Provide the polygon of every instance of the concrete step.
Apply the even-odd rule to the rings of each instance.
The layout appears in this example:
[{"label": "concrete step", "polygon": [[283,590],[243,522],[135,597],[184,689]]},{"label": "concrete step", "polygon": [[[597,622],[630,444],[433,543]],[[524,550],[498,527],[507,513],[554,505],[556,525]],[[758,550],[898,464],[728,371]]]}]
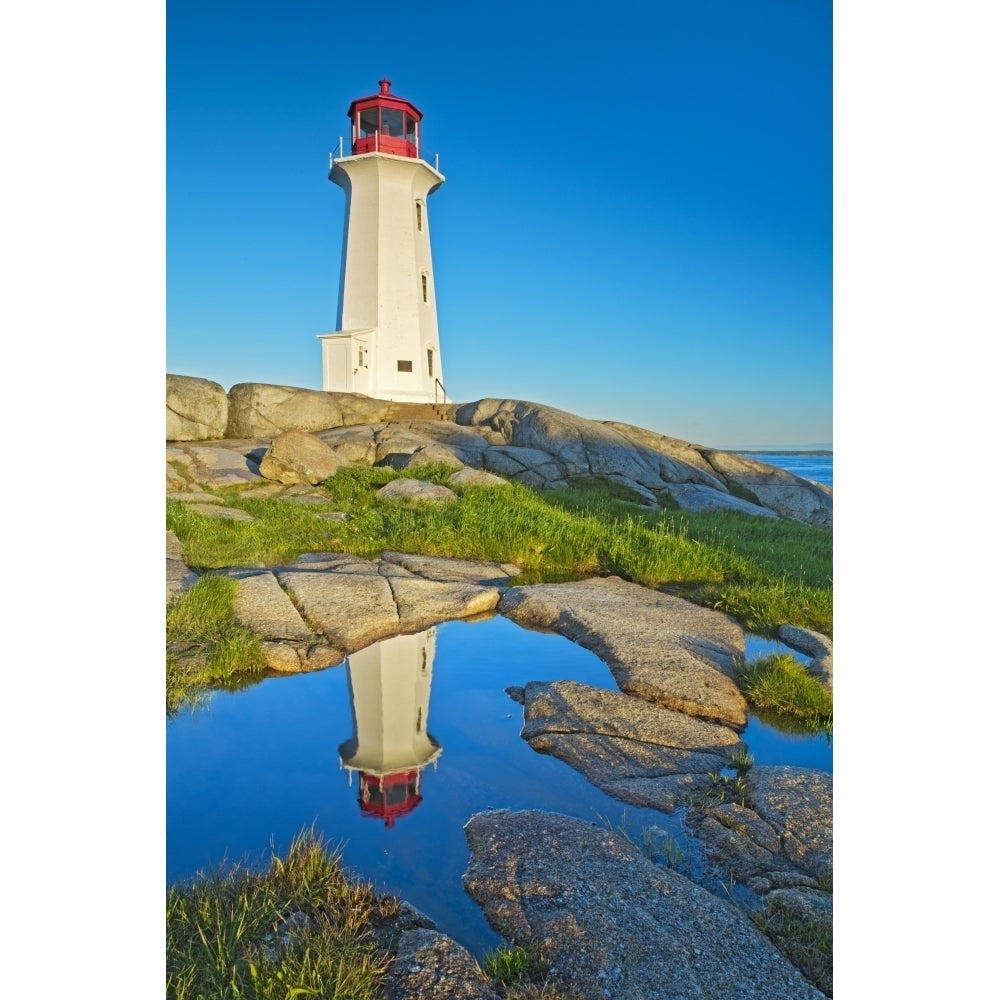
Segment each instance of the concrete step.
[{"label": "concrete step", "polygon": [[394,402],[390,406],[386,416],[387,421],[422,420],[448,420],[447,405],[431,403]]}]

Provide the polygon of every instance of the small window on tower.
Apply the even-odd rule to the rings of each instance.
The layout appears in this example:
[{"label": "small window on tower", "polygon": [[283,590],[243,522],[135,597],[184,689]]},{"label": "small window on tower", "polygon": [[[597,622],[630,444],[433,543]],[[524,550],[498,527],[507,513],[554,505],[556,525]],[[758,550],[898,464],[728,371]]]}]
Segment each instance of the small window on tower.
[{"label": "small window on tower", "polygon": [[428,282],[426,273],[421,275],[422,286],[423,302],[427,303]]},{"label": "small window on tower", "polygon": [[397,372],[412,372],[412,361],[408,360],[397,360]]},{"label": "small window on tower", "polygon": [[428,372],[429,376],[434,376],[433,349],[427,349],[427,356]]},{"label": "small window on tower", "polygon": [[422,230],[422,204],[418,201],[416,204],[416,214],[417,230],[420,231]]}]

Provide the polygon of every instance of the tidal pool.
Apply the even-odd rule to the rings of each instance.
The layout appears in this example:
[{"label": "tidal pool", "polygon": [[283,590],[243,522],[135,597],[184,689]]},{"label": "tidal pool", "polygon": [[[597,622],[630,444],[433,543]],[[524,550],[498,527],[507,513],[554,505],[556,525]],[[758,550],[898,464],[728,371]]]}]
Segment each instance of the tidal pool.
[{"label": "tidal pool", "polygon": [[[500,615],[481,621],[450,621],[418,635],[394,637],[351,656],[345,664],[316,673],[271,678],[240,692],[214,692],[204,706],[167,720],[167,883],[230,860],[259,861],[270,848],[283,852],[298,831],[310,826],[342,849],[344,864],[356,874],[411,902],[479,958],[501,942],[460,883],[470,856],[462,828],[473,813],[492,808],[540,808],[626,829],[638,844],[643,827],[658,826],[674,838],[697,869],[698,845],[683,833],[679,817],[623,805],[594,788],[574,770],[553,757],[536,753],[520,737],[522,707],[505,695],[506,686],[563,678],[616,691],[610,671],[595,655],[558,635],[525,630]],[[753,719],[743,735],[759,763],[784,763],[832,770],[832,743],[825,737],[790,737]],[[749,646],[751,656],[765,650]]]}]

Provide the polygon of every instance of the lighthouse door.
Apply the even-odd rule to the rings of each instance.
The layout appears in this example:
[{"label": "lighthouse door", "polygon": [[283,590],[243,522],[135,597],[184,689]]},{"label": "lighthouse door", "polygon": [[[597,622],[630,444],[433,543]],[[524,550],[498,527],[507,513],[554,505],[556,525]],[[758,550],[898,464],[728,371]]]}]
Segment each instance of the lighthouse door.
[{"label": "lighthouse door", "polygon": [[346,392],[352,392],[354,383],[354,370],[352,354],[353,342],[351,337],[324,340],[324,388],[329,391]]}]

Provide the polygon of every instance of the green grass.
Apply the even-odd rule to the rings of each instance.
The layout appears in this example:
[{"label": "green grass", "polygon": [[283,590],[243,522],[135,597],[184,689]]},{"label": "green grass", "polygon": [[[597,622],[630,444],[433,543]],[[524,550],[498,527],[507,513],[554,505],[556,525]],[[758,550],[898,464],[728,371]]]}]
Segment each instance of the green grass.
[{"label": "green grass", "polygon": [[712,805],[732,803],[751,808],[749,785],[744,774],[729,775],[720,770],[707,773],[708,785],[691,794],[690,801],[692,805],[702,808]]},{"label": "green grass", "polygon": [[175,652],[168,653],[166,667],[166,702],[168,714],[177,711],[182,704],[195,702],[208,687],[235,687],[247,678],[261,677],[265,663],[257,639],[252,632],[236,621],[233,606],[238,582],[229,577],[210,574],[202,577],[169,604],[166,613],[166,641]]},{"label": "green grass", "polygon": [[760,930],[770,939],[781,954],[801,971],[805,978],[828,996],[833,996],[833,935],[831,929],[807,918],[795,916],[769,903],[764,910],[755,912],[751,917]]},{"label": "green grass", "polygon": [[583,1000],[576,991],[566,987],[561,987],[548,981],[551,963],[546,956],[540,942],[532,941],[525,945],[505,944],[483,958],[483,971],[493,987],[505,1000]]},{"label": "green grass", "polygon": [[389,961],[377,953],[370,939],[368,921],[387,901],[379,900],[371,887],[348,878],[337,854],[310,831],[299,834],[284,857],[272,856],[266,869],[260,872],[241,864],[220,872],[200,873],[196,879],[169,887],[166,900],[166,994],[174,1000],[221,998],[237,1000],[286,1000],[296,997],[323,997],[329,1000],[376,1000]]},{"label": "green grass", "polygon": [[[168,525],[183,543],[186,563],[201,570],[229,566],[263,566],[290,562],[305,552],[342,551],[373,559],[386,548],[431,555],[517,563],[524,572],[514,583],[561,581],[612,574],[731,613],[752,631],[771,636],[780,624],[794,624],[832,634],[832,534],[829,529],[732,513],[687,513],[650,509],[621,498],[621,487],[584,480],[566,490],[539,492],[517,483],[504,488],[469,487],[459,490],[460,502],[449,504],[378,502],[374,494],[385,483],[405,475],[442,483],[454,469],[443,464],[398,472],[388,468],[343,468],[323,486],[330,504],[307,506],[271,498],[242,498],[237,488],[217,492],[228,504],[256,515],[258,521],[252,524],[208,518],[180,502],[168,500]],[[336,510],[352,515],[345,523],[317,518],[319,512]]]},{"label": "green grass", "polygon": [[736,663],[735,670],[737,683],[750,705],[757,709],[767,718],[779,717],[800,724],[800,729],[813,730],[832,727],[833,717],[833,699],[827,688],[790,654],[770,654],[749,663]]},{"label": "green grass", "polygon": [[536,941],[527,946],[508,944],[502,945],[484,958],[483,967],[485,973],[492,983],[498,986],[508,987],[528,979],[544,978],[550,967],[543,957],[541,947]]},{"label": "green grass", "polygon": [[[221,520],[201,515],[193,505],[167,500],[167,525],[183,543],[186,564],[203,571],[232,566],[268,566],[292,562],[306,552],[340,551],[371,559],[388,550],[518,564],[523,571],[511,584],[566,581],[611,574],[730,613],[751,631],[772,636],[780,624],[797,625],[832,634],[832,535],[828,529],[731,513],[690,513],[650,509],[625,499],[620,485],[582,478],[565,490],[540,492],[516,483],[504,488],[469,487],[459,490],[460,501],[450,504],[377,501],[376,491],[391,480],[408,475],[443,484],[454,469],[442,463],[399,472],[389,468],[343,468],[322,487],[330,502],[309,506],[280,499],[245,497],[239,487],[214,491],[229,505],[255,515],[255,523]],[[233,579],[207,574],[168,608],[168,642],[195,647],[172,652],[167,661],[167,703],[169,712],[210,686],[234,686],[263,672],[263,658],[256,639],[232,618]],[[826,725],[824,714],[807,711],[801,724],[814,727]],[[333,521],[317,516],[335,510],[351,515],[347,521]],[[758,708],[786,717],[785,708],[759,703]],[[207,661],[192,672],[195,654],[206,654]]]},{"label": "green grass", "polygon": [[332,505],[313,506],[266,498],[241,498],[239,489],[215,491],[230,506],[247,511],[260,519],[253,523],[223,520],[200,514],[195,507],[167,498],[167,526],[183,542],[186,564],[198,570],[232,566],[265,566],[294,561],[301,553],[327,550],[338,525],[315,516],[319,511],[335,509]]},{"label": "green grass", "polygon": [[[400,902],[394,897],[379,897],[371,885],[348,874],[342,866],[340,853],[310,830],[299,833],[283,857],[272,852],[269,863],[259,868],[242,863],[197,875],[168,887],[166,899],[166,995],[173,1000],[288,1000],[299,997],[315,997],[327,1000],[376,1000],[383,995],[385,978],[393,957],[375,946],[374,928],[396,917]],[[582,1000],[576,991],[547,982],[551,966],[537,941],[523,946],[506,944],[484,958],[482,971],[505,1000]]]}]

